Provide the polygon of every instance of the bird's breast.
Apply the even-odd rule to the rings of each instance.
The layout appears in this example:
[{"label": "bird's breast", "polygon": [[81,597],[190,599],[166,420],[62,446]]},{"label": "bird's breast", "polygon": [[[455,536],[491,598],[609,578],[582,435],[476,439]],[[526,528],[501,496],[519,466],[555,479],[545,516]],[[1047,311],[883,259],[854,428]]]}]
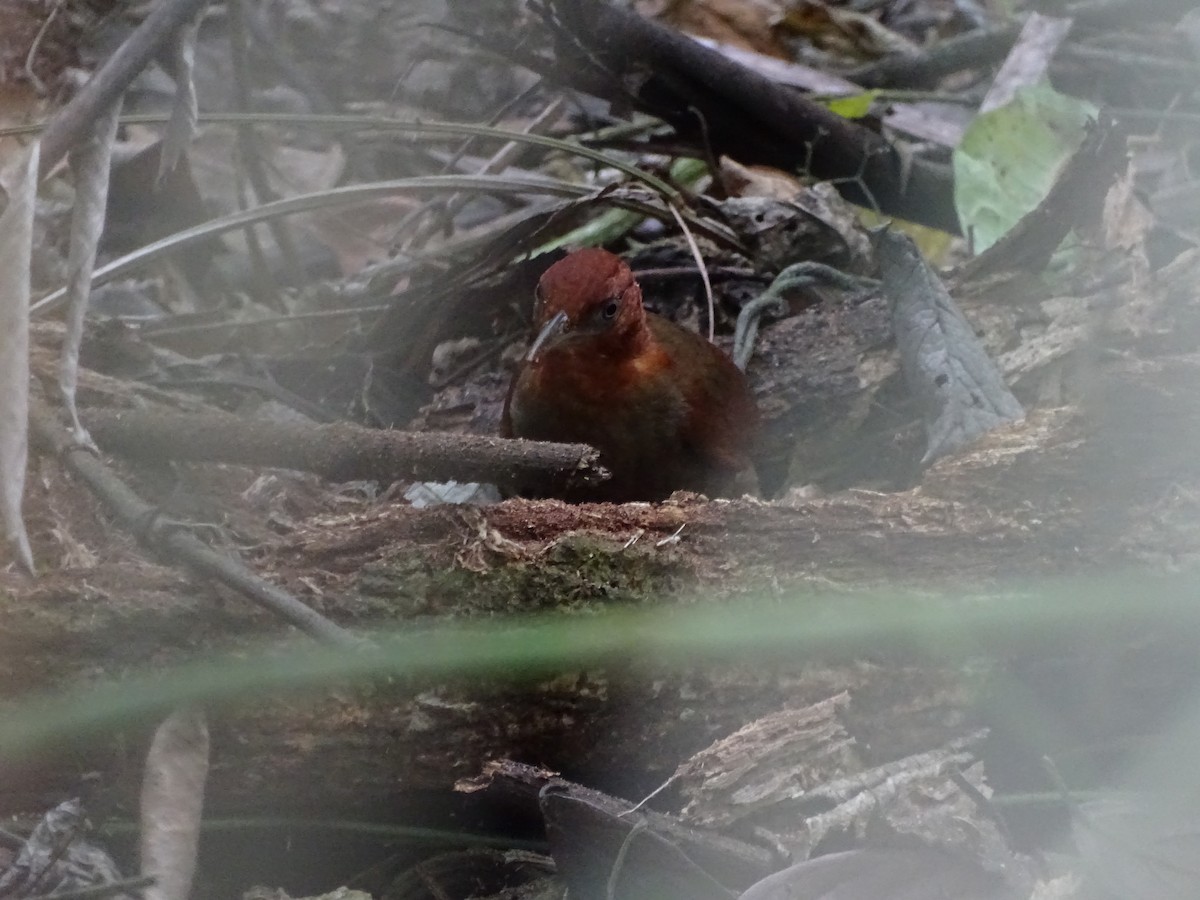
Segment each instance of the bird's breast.
[{"label": "bird's breast", "polygon": [[665,377],[671,362],[659,351],[622,359],[597,354],[549,353],[524,367],[509,402],[509,414],[515,435],[545,440],[589,442],[610,455],[629,459],[666,450],[686,417],[683,398],[677,388]]},{"label": "bird's breast", "polygon": [[635,352],[610,352],[610,344],[578,341],[549,348],[522,368],[508,398],[507,417],[513,435],[538,440],[587,443],[597,448],[613,478],[594,493],[595,498],[619,500],[664,498],[677,489],[725,492],[731,475],[748,463],[744,453],[753,434],[757,414],[741,373],[715,348],[699,336],[647,316],[649,327]]}]

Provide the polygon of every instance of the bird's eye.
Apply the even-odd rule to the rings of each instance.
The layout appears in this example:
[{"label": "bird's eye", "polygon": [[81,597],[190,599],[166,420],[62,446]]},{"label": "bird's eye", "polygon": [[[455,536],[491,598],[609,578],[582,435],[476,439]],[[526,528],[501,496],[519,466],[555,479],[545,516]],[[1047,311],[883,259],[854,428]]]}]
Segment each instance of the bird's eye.
[{"label": "bird's eye", "polygon": [[605,320],[612,320],[618,313],[620,306],[618,300],[610,300],[603,309],[602,314]]}]

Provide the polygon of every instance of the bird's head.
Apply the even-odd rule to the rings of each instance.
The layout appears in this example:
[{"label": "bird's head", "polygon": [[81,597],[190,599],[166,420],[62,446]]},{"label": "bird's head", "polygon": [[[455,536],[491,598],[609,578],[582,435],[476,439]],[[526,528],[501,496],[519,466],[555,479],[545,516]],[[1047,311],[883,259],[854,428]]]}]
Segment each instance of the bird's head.
[{"label": "bird's head", "polygon": [[645,316],[640,289],[631,271],[622,259],[603,249],[589,248],[573,252],[547,269],[539,281],[535,295],[535,322],[540,329],[525,358],[532,361],[552,348],[579,341],[587,341],[598,353],[636,352],[638,343],[645,335]]}]

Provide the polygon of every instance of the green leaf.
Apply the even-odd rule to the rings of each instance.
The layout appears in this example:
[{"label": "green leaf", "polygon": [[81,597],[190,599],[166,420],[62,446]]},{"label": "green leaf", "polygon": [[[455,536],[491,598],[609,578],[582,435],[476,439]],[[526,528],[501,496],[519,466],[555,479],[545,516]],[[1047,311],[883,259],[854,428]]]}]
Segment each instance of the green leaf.
[{"label": "green leaf", "polygon": [[1011,103],[976,117],[953,155],[956,209],[964,232],[973,236],[975,252],[982,252],[998,240],[1027,213],[1036,208],[1052,186],[1060,170],[1082,141],[1088,121],[1098,114],[1094,105],[1058,93],[1045,83],[1019,90]]},{"label": "green leaf", "polygon": [[846,119],[861,119],[870,113],[871,107],[879,95],[879,90],[871,90],[827,100],[827,107],[833,112]]}]

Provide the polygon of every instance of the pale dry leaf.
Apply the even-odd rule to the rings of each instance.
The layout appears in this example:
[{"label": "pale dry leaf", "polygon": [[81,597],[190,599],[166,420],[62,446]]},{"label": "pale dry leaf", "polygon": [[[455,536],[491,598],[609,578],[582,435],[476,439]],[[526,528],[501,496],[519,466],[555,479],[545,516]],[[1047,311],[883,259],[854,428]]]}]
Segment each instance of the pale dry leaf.
[{"label": "pale dry leaf", "polygon": [[1037,882],[1028,900],[1079,900],[1082,883],[1078,874],[1069,873],[1057,877]]},{"label": "pale dry leaf", "polygon": [[164,179],[176,166],[196,134],[198,118],[198,103],[194,78],[196,41],[199,28],[199,16],[177,33],[171,45],[176,90],[170,117],[164,134],[156,185],[161,185]]},{"label": "pale dry leaf", "polygon": [[62,802],[44,814],[13,856],[6,841],[4,856],[9,857],[0,868],[0,897],[11,898],[62,896],[75,892],[111,900],[134,900],[130,895],[112,887],[114,883],[123,880],[120,869],[104,849],[88,837],[90,827],[85,809],[79,798],[71,798]]},{"label": "pale dry leaf", "polygon": [[0,515],[7,538],[22,566],[29,572],[34,572],[33,556],[21,512],[28,452],[30,269],[40,143],[34,142],[3,179],[9,204],[0,217],[0,334],[3,338],[0,342]]},{"label": "pale dry leaf", "polygon": [[[1101,220],[1098,226],[1103,247],[1125,261],[1132,283],[1137,286],[1136,295],[1144,301],[1161,296],[1161,284],[1152,270],[1147,245],[1148,238],[1159,223],[1160,217],[1150,210],[1137,195],[1134,172],[1128,170],[1113,183],[1105,197]],[[1147,311],[1145,302],[1124,305],[1117,313],[1117,317],[1131,324],[1142,318]],[[1146,325],[1134,326],[1138,332]]]},{"label": "pale dry leaf", "polygon": [[[281,145],[264,131],[262,155],[270,189],[281,197],[329,189],[337,185],[345,171],[347,156],[338,143],[319,150]],[[236,130],[233,126],[211,125],[200,131],[190,145],[188,157],[192,173],[199,193],[218,210],[238,209],[243,201],[238,188],[238,177],[241,164],[236,154],[230,152],[230,147],[236,140]]]},{"label": "pale dry leaf", "polygon": [[[279,197],[287,197],[330,189],[338,184],[345,170],[346,154],[337,143],[319,150],[281,145],[277,136],[264,131],[258,145],[270,190]],[[188,161],[198,192],[212,208],[224,211],[239,209],[244,205],[239,186],[243,183],[238,155],[229,151],[236,138],[236,128],[223,126],[208,126],[199,132],[191,142],[188,153]],[[236,253],[249,254],[244,231],[224,235],[222,239]],[[327,211],[319,210],[298,215],[290,219],[291,227],[302,230],[314,230],[313,217]],[[383,247],[365,252],[384,259],[391,240],[391,234]],[[392,218],[392,231],[396,220]]]},{"label": "pale dry leaf", "polygon": [[1008,387],[1002,375],[938,277],[909,238],[896,231],[880,230],[874,234],[874,243],[885,293],[891,301],[893,329],[905,382],[921,406],[928,444],[923,462],[929,462],[962,448],[992,429],[1024,418],[1024,409]]},{"label": "pale dry leaf", "polygon": [[76,404],[79,356],[98,245],[104,227],[112,153],[123,100],[119,99],[99,116],[89,137],[70,153],[70,164],[75,180],[75,201],[72,212],[68,261],[67,306],[67,331],[60,356],[59,388],[71,420],[74,440],[82,446],[95,446],[79,419]]},{"label": "pale dry leaf", "polygon": [[99,557],[96,552],[72,535],[65,522],[61,522],[51,530],[51,535],[61,549],[58,568],[82,570],[94,569],[99,564]]},{"label": "pale dry leaf", "polygon": [[800,180],[789,173],[764,165],[745,166],[724,155],[720,161],[720,177],[729,196],[744,197],[762,197],[783,202],[789,201],[802,191],[804,186]]},{"label": "pale dry leaf", "polygon": [[347,162],[347,155],[340,145],[335,143],[324,149],[318,150],[282,145],[274,147],[267,160],[269,180],[274,190],[285,196],[295,193],[305,193],[332,188],[338,184],[344,174]]},{"label": "pale dry leaf", "polygon": [[996,75],[980,107],[980,112],[987,112],[1011,102],[1019,89],[1032,86],[1045,78],[1052,58],[1072,27],[1073,20],[1069,18],[1056,18],[1033,12],[1027,18],[1018,38]]},{"label": "pale dry leaf", "polygon": [[1173,30],[1182,37],[1189,47],[1194,58],[1200,59],[1200,9],[1193,9],[1184,15],[1175,26]]},{"label": "pale dry leaf", "polygon": [[1134,171],[1129,170],[1116,180],[1107,193],[1104,204],[1102,219],[1104,248],[1109,251],[1134,252],[1145,258],[1145,241],[1156,224],[1155,217],[1137,196]]},{"label": "pale dry leaf", "polygon": [[154,879],[154,884],[144,889],[143,900],[187,900],[195,870],[210,747],[208,726],[204,714],[197,710],[177,710],[165,719],[156,730],[147,757],[140,804],[141,830],[141,875]]},{"label": "pale dry leaf", "polygon": [[[697,42],[777,83],[816,93],[851,97],[864,94],[862,88],[851,82],[810,66],[783,60],[702,37],[691,35]],[[957,147],[974,112],[963,106],[938,102],[889,102],[879,113],[881,120],[888,128],[951,148]]]}]

